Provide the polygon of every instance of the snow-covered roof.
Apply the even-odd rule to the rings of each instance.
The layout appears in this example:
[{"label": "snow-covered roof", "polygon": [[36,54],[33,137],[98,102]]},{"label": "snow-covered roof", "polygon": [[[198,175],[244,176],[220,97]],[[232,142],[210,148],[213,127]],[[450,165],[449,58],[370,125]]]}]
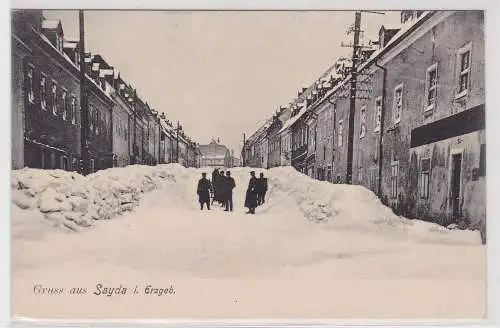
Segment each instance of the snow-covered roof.
[{"label": "snow-covered roof", "polygon": [[411,20],[404,23],[399,26],[399,30],[388,42],[384,47],[375,51],[370,57],[370,58],[363,63],[359,66],[358,71],[360,71],[373,62],[373,60],[379,57],[381,53],[383,53],[388,48],[401,39],[403,35],[407,33],[409,29],[418,24],[424,19],[432,15],[435,11],[425,11],[422,15],[415,20]]},{"label": "snow-covered roof", "polygon": [[285,123],[278,133],[280,133],[285,130],[289,128],[291,126],[307,111],[307,107],[306,106],[302,106],[304,107],[299,111],[299,113],[294,116],[290,117]]},{"label": "snow-covered roof", "polygon": [[[391,46],[397,42],[407,33],[409,29],[418,24],[425,18],[426,18],[434,13],[433,11],[425,11],[418,19],[401,24],[401,28],[389,41],[383,48],[377,50],[364,62],[358,67],[358,71],[362,71],[383,53],[387,48]],[[336,85],[332,90],[328,91],[324,97],[320,101],[321,103],[325,99],[329,97],[350,81],[351,75],[349,74],[346,78]]]},{"label": "snow-covered roof", "polygon": [[42,28],[47,29],[54,29],[58,27],[60,23],[60,20],[44,20],[42,23]]},{"label": "snow-covered roof", "polygon": [[211,142],[210,144],[206,145],[199,145],[199,150],[203,157],[206,158],[225,158],[228,153],[229,153],[229,149],[225,146],[217,143],[215,142]]},{"label": "snow-covered roof", "polygon": [[77,48],[78,44],[77,42],[71,42],[65,41],[63,45],[64,48],[75,49]]}]

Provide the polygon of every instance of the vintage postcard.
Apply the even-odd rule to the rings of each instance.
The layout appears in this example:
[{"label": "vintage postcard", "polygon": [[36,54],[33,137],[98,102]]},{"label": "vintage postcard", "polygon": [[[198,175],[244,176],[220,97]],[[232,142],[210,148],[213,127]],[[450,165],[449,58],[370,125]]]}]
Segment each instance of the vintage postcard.
[{"label": "vintage postcard", "polygon": [[11,180],[12,314],[17,319],[255,319],[483,319],[486,315],[486,244],[485,13],[479,10],[326,11],[108,10],[13,9],[11,13],[11,125],[12,129]]}]

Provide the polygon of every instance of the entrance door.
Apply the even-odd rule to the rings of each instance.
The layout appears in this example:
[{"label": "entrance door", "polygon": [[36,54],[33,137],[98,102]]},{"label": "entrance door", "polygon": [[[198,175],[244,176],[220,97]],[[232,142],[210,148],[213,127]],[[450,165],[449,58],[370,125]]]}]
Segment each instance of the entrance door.
[{"label": "entrance door", "polygon": [[451,187],[451,191],[452,213],[452,218],[454,222],[458,221],[460,217],[460,200],[461,196],[460,191],[462,155],[463,154],[456,154],[452,156],[452,166]]}]

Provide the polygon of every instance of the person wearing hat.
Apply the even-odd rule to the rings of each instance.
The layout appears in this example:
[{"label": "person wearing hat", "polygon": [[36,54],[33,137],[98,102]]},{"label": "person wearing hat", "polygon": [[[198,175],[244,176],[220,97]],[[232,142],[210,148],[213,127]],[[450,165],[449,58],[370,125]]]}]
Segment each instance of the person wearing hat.
[{"label": "person wearing hat", "polygon": [[255,214],[255,209],[257,205],[257,178],[255,177],[255,173],[256,172],[252,171],[250,173],[251,177],[249,183],[246,194],[245,202],[244,206],[248,208],[250,210],[245,214]]},{"label": "person wearing hat", "polygon": [[233,190],[235,187],[235,182],[231,175],[230,171],[226,171],[226,181],[225,202],[225,211],[233,211]]},{"label": "person wearing hat", "polygon": [[206,204],[207,208],[207,210],[210,210],[210,193],[211,185],[210,181],[206,178],[206,173],[202,172],[202,178],[198,181],[197,192],[199,199],[198,198],[200,205],[200,210],[203,210],[203,205]]}]

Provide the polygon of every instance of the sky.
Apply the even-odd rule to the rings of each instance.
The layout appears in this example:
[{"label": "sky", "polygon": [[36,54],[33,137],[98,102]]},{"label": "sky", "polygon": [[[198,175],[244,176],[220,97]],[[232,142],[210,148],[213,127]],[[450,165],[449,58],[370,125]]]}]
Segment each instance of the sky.
[{"label": "sky", "polygon": [[[348,55],[352,49],[341,46],[341,42],[352,43],[352,34],[346,35],[347,28],[354,23],[354,12],[341,11],[131,11],[85,11],[85,51],[101,54],[108,63],[116,68],[124,79],[137,89],[138,95],[153,108],[164,113],[172,121],[180,121],[187,135],[200,144],[209,143],[213,137],[239,154],[243,141],[243,134],[250,136],[282,105],[286,105],[296,97],[299,89],[310,85],[340,57]],[[385,15],[363,12],[361,24],[365,42],[376,37],[380,26],[397,26],[399,22],[399,12],[386,12]],[[66,38],[78,39],[78,11],[43,11],[48,20],[61,20]]]}]

